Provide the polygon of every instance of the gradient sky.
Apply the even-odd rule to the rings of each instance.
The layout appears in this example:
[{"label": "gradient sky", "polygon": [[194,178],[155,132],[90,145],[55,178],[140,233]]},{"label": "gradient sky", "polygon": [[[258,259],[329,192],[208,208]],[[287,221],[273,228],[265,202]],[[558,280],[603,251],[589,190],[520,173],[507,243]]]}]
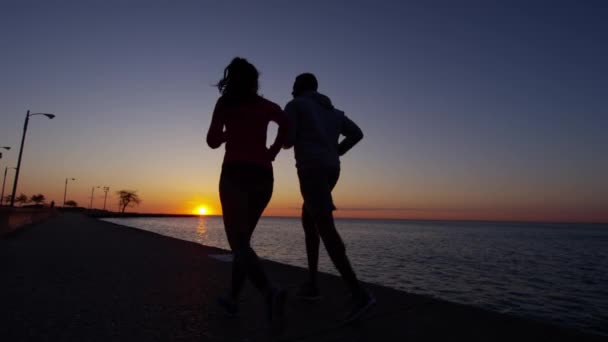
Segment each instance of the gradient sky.
[{"label": "gradient sky", "polygon": [[[224,149],[210,150],[203,141],[218,93],[214,86],[228,62],[237,55],[247,58],[261,70],[261,95],[283,106],[289,101],[293,78],[303,71],[317,74],[321,89],[363,129],[366,138],[343,160],[343,173],[334,197],[341,216],[398,218],[608,221],[608,6],[602,1],[504,1],[485,1],[40,1],[1,1],[0,10],[0,144],[14,147],[0,162],[0,169],[16,164],[25,111],[57,113],[55,120],[34,116],[30,121],[18,193],[41,193],[58,203],[62,202],[65,177],[75,177],[68,190],[68,197],[87,207],[92,185],[138,190],[144,202],[136,211],[188,213],[203,203],[220,214],[217,187]],[[297,215],[301,204],[292,150],[281,152],[275,164],[275,191],[266,215]],[[102,192],[96,190],[95,207],[102,206]],[[117,201],[113,194],[108,201],[115,210]],[[12,171],[6,183],[12,185]]]}]

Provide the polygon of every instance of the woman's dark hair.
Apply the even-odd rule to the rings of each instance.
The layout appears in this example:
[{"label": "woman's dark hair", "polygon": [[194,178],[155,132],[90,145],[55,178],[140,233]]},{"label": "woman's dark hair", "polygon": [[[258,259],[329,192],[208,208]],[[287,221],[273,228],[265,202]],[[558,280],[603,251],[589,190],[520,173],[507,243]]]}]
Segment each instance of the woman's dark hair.
[{"label": "woman's dark hair", "polygon": [[231,62],[224,70],[223,78],[216,85],[221,94],[230,99],[237,101],[243,100],[251,97],[257,94],[258,88],[258,80],[259,74],[256,68],[244,58],[236,57]]}]

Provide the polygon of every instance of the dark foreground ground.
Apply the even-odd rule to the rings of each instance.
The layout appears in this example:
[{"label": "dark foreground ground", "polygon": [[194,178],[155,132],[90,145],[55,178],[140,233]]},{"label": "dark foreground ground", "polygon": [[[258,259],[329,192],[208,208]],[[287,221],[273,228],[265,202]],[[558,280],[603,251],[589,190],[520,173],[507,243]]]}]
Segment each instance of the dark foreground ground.
[{"label": "dark foreground ground", "polygon": [[[225,251],[91,219],[79,214],[64,214],[40,224],[34,225],[0,239],[0,341],[46,340],[51,341],[263,341],[268,339],[260,296],[248,285],[243,297],[240,316],[232,319],[224,317],[215,305],[215,300],[229,282],[230,264],[210,257]],[[402,292],[379,286],[368,285],[379,301],[375,310],[359,324],[342,326],[338,323],[346,308],[347,298],[340,278],[325,274],[322,278],[323,300],[315,304],[305,303],[289,298],[287,305],[288,326],[283,341],[416,341],[439,340],[488,341],[599,341],[604,339],[552,326]],[[305,271],[300,268],[269,262],[264,262],[272,279],[288,288],[291,293],[305,276]]]}]

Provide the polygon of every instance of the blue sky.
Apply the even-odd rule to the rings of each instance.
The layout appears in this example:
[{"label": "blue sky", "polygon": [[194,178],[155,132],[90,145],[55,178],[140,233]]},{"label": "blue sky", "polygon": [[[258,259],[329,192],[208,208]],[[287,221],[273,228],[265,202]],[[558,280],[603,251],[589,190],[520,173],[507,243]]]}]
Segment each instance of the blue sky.
[{"label": "blue sky", "polygon": [[[487,218],[606,219],[608,196],[608,135],[608,85],[608,6],[599,1],[510,1],[501,3],[482,1],[427,1],[423,2],[365,1],[297,2],[279,1],[4,1],[0,6],[0,144],[14,147],[0,162],[0,168],[15,162],[25,110],[52,112],[58,115],[52,122],[37,116],[30,123],[19,191],[27,193],[42,192],[57,200],[62,197],[65,176],[79,179],[71,186],[73,198],[84,204],[93,185],[138,189],[144,199],[141,211],[185,211],[201,202],[217,209],[217,184],[222,153],[206,148],[203,139],[218,92],[212,85],[220,78],[223,68],[235,55],[247,58],[261,70],[261,94],[282,106],[289,100],[293,77],[302,72],[314,72],[320,80],[320,89],[364,129],[365,140],[343,159],[343,175],[335,198],[344,215],[403,217],[473,217]],[[275,194],[267,213],[296,214],[300,201],[291,150],[282,152],[275,166]]]}]

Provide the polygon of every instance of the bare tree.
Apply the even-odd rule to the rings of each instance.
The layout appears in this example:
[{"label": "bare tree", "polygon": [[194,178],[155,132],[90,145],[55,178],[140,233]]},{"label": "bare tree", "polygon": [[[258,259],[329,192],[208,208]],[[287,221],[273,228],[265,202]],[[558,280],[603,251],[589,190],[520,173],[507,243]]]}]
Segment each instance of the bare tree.
[{"label": "bare tree", "polygon": [[21,193],[20,195],[15,198],[15,202],[19,203],[22,207],[25,203],[26,205],[29,201],[28,197],[25,194]]},{"label": "bare tree", "polygon": [[78,205],[76,201],[72,200],[69,200],[65,202],[65,206],[72,207],[77,207]]},{"label": "bare tree", "polygon": [[44,195],[42,194],[31,195],[30,202],[36,203],[34,204],[39,205],[45,202],[46,199]]},{"label": "bare tree", "polygon": [[119,197],[119,204],[121,208],[121,212],[125,213],[124,212],[127,207],[132,207],[140,204],[142,201],[137,194],[136,191],[130,190],[121,190],[116,192],[116,193]]}]

